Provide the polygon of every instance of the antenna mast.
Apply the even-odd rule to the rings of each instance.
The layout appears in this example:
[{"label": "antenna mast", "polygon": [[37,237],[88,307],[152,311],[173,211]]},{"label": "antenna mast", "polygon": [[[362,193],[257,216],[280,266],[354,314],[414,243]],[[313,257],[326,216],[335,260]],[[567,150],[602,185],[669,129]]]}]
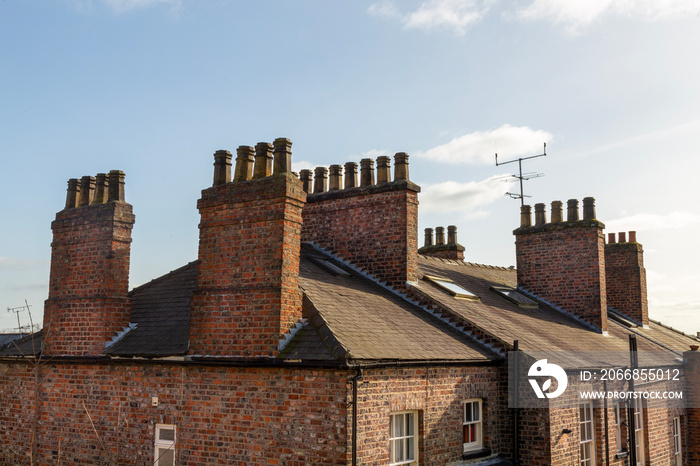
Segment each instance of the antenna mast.
[{"label": "antenna mast", "polygon": [[523,186],[523,180],[544,176],[542,173],[527,173],[523,174],[522,169],[522,161],[544,156],[546,156],[546,141],[543,145],[544,149],[542,154],[519,158],[504,162],[498,163],[498,153],[495,154],[496,166],[512,163],[517,161],[519,166],[519,175],[511,175],[511,177],[518,179],[520,186],[520,194],[508,192],[504,194],[507,195],[514,199],[521,199],[521,206],[524,206],[524,198],[529,196],[524,195]]}]

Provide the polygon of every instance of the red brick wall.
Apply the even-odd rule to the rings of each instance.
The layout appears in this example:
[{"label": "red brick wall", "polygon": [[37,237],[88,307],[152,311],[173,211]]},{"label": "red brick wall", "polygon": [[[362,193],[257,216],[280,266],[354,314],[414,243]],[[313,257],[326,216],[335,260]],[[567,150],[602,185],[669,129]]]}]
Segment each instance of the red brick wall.
[{"label": "red brick wall", "polygon": [[93,205],[63,210],[57,214],[56,219],[52,224],[53,234],[49,297],[45,304],[44,319],[44,350],[46,354],[96,355],[104,353],[104,346],[108,339],[128,325],[130,316],[130,304],[127,296],[128,286],[131,233],[134,221],[131,205],[123,202],[110,202],[105,204]]},{"label": "red brick wall", "polygon": [[463,401],[474,398],[483,398],[484,446],[509,456],[512,443],[512,425],[506,410],[501,409],[506,403],[506,387],[499,384],[501,369],[493,367],[423,367],[409,368],[365,370],[358,391],[358,464],[369,465],[389,464],[389,450],[390,416],[393,411],[417,410],[419,414],[419,429],[422,434],[419,454],[420,464],[431,465],[440,465],[459,460],[463,452],[462,434],[463,414]]},{"label": "red brick wall", "polygon": [[687,396],[686,403],[688,404],[687,415],[687,431],[685,439],[685,444],[688,451],[686,459],[688,465],[700,464],[700,359],[700,352],[696,351],[689,351],[684,353],[684,357],[687,361],[685,376],[685,387],[684,396]]},{"label": "red brick wall", "polygon": [[641,245],[637,243],[613,243],[605,245],[606,298],[608,305],[632,319],[644,325],[649,325],[646,277],[646,273],[643,263],[643,250]]},{"label": "red brick wall", "polygon": [[514,231],[516,238],[516,253],[518,285],[528,291],[554,305],[577,316],[586,322],[603,331],[607,331],[606,292],[604,246],[604,241],[601,223],[594,220],[589,221],[565,222],[540,226],[520,228]]},{"label": "red brick wall", "polygon": [[298,286],[301,214],[306,197],[299,180],[290,173],[284,173],[261,179],[229,183],[204,190],[198,205],[201,215],[197,288],[193,297],[190,331],[190,353],[206,355],[273,356],[277,354],[278,341],[301,317],[301,293]]},{"label": "red brick wall", "polygon": [[[105,464],[108,457],[120,464],[152,464],[155,424],[177,424],[178,465],[216,464],[239,465],[262,464],[304,465],[311,464],[347,464],[347,379],[352,375],[347,371],[270,368],[245,368],[134,363],[104,365],[56,363],[41,365],[39,419],[36,433],[38,464],[56,464],[60,453],[61,464]],[[14,377],[0,377],[0,445],[0,464],[27,464],[32,436],[31,425],[35,382],[29,364],[0,365],[0,373]],[[156,408],[150,404],[154,395],[160,400]]]},{"label": "red brick wall", "polygon": [[361,188],[355,188],[310,195],[303,212],[302,241],[316,243],[390,286],[403,287],[406,281],[415,281],[417,265],[417,194],[421,188],[408,181],[404,180]]},{"label": "red brick wall", "polygon": [[[0,364],[0,430],[1,436],[0,464],[27,461],[31,445],[34,392],[37,388],[40,400],[35,438],[39,464],[55,464],[59,456],[62,464],[103,464],[107,457],[125,464],[149,464],[153,457],[154,428],[157,423],[177,425],[178,465],[221,464],[241,465],[258,464],[306,465],[311,464],[349,464],[351,460],[351,379],[355,371],[324,369],[207,366],[188,364],[160,364],[141,361],[103,364],[54,362],[38,365],[39,378],[34,380],[31,363]],[[389,415],[394,411],[419,409],[421,424],[420,463],[439,465],[458,460],[462,454],[462,401],[473,398],[483,398],[484,445],[495,451],[508,455],[512,444],[510,417],[501,407],[506,403],[500,367],[419,367],[366,370],[358,388],[358,464],[386,464],[388,460]],[[151,406],[151,397],[158,397],[158,407]]]}]

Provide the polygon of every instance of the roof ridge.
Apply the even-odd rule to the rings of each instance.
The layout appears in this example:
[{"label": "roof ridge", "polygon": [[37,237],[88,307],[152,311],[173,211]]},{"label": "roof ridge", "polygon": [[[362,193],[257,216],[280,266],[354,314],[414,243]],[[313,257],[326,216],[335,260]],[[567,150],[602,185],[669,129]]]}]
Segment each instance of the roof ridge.
[{"label": "roof ridge", "polygon": [[179,273],[197,264],[200,260],[196,259],[176,269],[170,271],[165,274],[151,280],[143,284],[133,288],[128,294],[131,295],[136,291],[146,289],[177,273]]},{"label": "roof ridge", "polygon": [[450,264],[457,265],[470,266],[500,270],[509,271],[516,271],[515,267],[509,267],[476,263],[473,262],[461,261],[454,259],[450,259],[431,256],[419,254],[420,257],[430,260],[438,261]]},{"label": "roof ridge", "polygon": [[700,338],[698,338],[698,336],[689,335],[682,331],[674,328],[659,321],[649,318],[649,321],[659,325],[662,327],[692,339],[700,342]]}]

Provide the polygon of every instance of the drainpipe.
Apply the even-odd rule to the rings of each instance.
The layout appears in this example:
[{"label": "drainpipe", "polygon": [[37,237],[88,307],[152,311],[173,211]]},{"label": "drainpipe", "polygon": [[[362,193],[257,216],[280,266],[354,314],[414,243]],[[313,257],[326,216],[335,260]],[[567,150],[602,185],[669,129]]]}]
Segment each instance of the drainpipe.
[{"label": "drainpipe", "polygon": [[[606,466],[609,466],[609,456],[610,458],[609,449],[609,440],[608,417],[608,400],[606,396],[604,399],[604,417],[605,439],[605,452],[606,456],[605,461]],[[604,387],[604,392],[607,393],[607,379],[604,379],[603,383]]]},{"label": "drainpipe", "polygon": [[519,421],[520,417],[519,396],[519,379],[520,375],[519,354],[519,341],[515,340],[513,344],[513,351],[515,358],[515,375],[514,379],[515,383],[515,388],[514,401],[515,405],[513,413],[513,423],[514,427],[513,442],[513,451],[514,465],[518,466],[520,464],[519,457],[520,440],[519,435]]},{"label": "drainpipe", "polygon": [[363,373],[361,368],[357,367],[357,373],[352,379],[352,465],[355,466],[357,465],[357,420],[358,380],[362,378]]}]

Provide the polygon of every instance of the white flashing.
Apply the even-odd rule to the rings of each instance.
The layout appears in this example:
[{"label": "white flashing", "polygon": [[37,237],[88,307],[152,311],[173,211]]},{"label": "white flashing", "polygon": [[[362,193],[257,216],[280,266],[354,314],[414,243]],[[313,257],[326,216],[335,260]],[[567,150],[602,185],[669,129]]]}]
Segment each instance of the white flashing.
[{"label": "white flashing", "polygon": [[284,335],[284,338],[279,340],[278,345],[278,351],[281,352],[288,344],[301,329],[308,324],[308,318],[301,318],[299,322],[294,325],[289,331],[289,332]]},{"label": "white flashing", "polygon": [[138,324],[136,323],[129,323],[128,327],[124,327],[124,329],[115,336],[113,337],[111,341],[105,342],[105,349],[110,348],[126,336],[130,332],[137,328]]}]

